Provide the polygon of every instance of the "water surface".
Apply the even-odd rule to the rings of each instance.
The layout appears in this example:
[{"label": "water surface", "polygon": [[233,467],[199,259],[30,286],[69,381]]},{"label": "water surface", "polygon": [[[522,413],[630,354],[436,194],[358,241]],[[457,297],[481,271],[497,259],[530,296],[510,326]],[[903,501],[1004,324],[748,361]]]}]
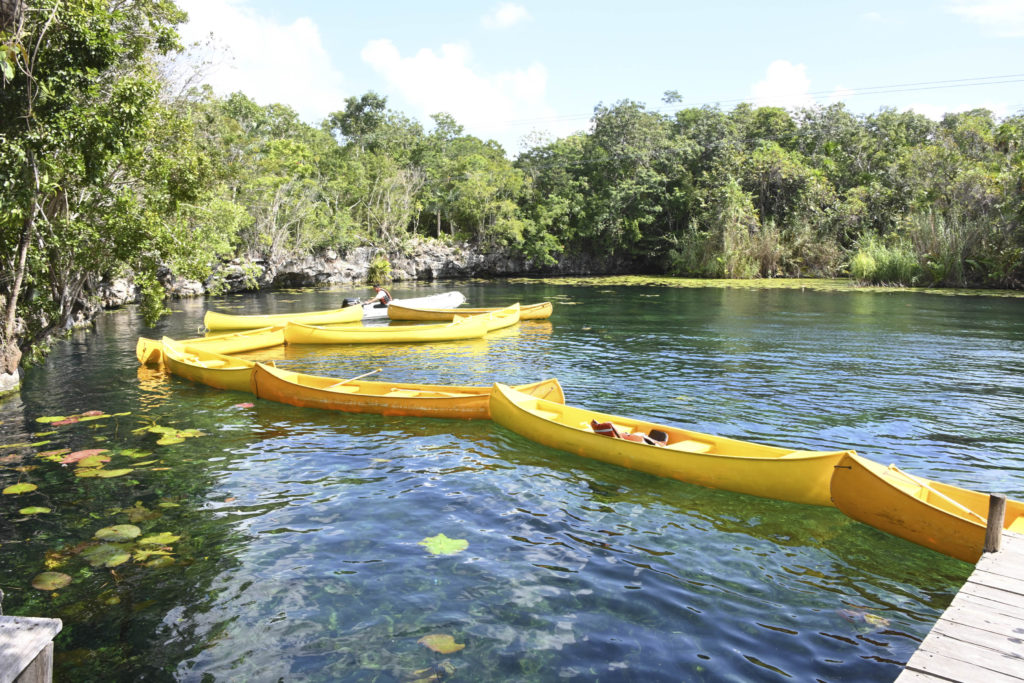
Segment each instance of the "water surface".
[{"label": "water surface", "polygon": [[[295,408],[194,384],[136,364],[136,337],[194,337],[207,307],[228,312],[270,313],[331,308],[359,291],[303,291],[174,302],[177,312],[154,328],[145,328],[133,309],[112,312],[56,348],[45,364],[27,371],[21,395],[0,404],[0,485],[35,482],[36,492],[0,497],[0,579],[4,613],[62,618],[54,679],[84,681],[232,681],[601,680],[608,681],[893,680],[968,575],[972,567],[854,522],[837,511],[710,490],[589,461],[532,443],[492,423],[357,415]],[[1024,467],[1020,459],[1024,412],[1024,300],[982,297],[957,298],[911,293],[704,289],[517,281],[394,287],[397,297],[457,287],[474,307],[552,300],[555,315],[474,341],[427,345],[279,348],[244,354],[289,368],[346,378],[381,367],[380,380],[483,385],[558,377],[570,403],[733,437],[799,448],[854,448],[868,457],[953,484],[1024,498]],[[127,523],[180,538],[153,547],[172,560],[93,567],[83,554],[99,528]],[[75,468],[35,457],[40,450],[108,448],[114,466],[134,471],[111,479],[75,477]],[[53,428],[35,420],[93,410],[131,414]],[[135,431],[153,424],[203,432],[174,445],[156,445],[157,433]],[[31,588],[32,577],[48,569],[69,574],[72,584],[52,593]],[[469,543],[455,555],[431,555],[423,542],[440,534]],[[465,647],[442,655],[420,642],[434,633]],[[50,514],[21,515],[26,506],[49,506]]]}]

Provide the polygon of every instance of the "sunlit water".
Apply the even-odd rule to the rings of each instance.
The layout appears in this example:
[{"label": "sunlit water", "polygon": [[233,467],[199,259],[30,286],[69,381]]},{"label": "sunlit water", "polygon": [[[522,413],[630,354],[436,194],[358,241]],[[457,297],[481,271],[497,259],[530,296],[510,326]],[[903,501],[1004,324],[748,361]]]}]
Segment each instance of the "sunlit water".
[{"label": "sunlit water", "polygon": [[[113,312],[58,346],[43,366],[28,370],[21,395],[0,404],[0,486],[35,482],[37,491],[0,497],[0,579],[4,613],[61,618],[65,628],[56,641],[56,679],[82,681],[502,681],[554,680],[609,681],[893,680],[969,574],[972,567],[854,522],[837,511],[705,489],[581,459],[528,441],[489,422],[366,416],[295,408],[196,385],[136,364],[136,337],[195,337],[206,307],[230,312],[265,313],[331,308],[360,291],[316,291],[175,302],[176,313],[152,330],[132,310]],[[475,341],[428,345],[281,348],[245,354],[293,369],[347,378],[381,367],[380,380],[486,385],[558,377],[570,403],[743,439],[804,448],[854,448],[864,455],[941,481],[1024,497],[1024,300],[894,293],[844,293],[473,282],[394,288],[398,297],[456,287],[474,307],[553,300],[555,315]],[[148,566],[139,557],[110,569],[91,566],[84,553],[101,527],[128,523],[181,538],[151,547],[174,559]],[[86,478],[35,453],[64,448],[111,450],[111,467],[134,468],[121,478]],[[35,419],[94,410],[128,415],[51,428]],[[153,424],[203,432],[174,445],[156,446],[157,434],[133,430]],[[69,574],[73,583],[52,593],[31,588],[33,577],[47,569]],[[422,541],[440,534],[469,543],[454,555],[432,555]],[[449,635],[462,648],[442,655],[420,641],[431,634]],[[50,507],[50,514],[20,515],[25,506]]]}]

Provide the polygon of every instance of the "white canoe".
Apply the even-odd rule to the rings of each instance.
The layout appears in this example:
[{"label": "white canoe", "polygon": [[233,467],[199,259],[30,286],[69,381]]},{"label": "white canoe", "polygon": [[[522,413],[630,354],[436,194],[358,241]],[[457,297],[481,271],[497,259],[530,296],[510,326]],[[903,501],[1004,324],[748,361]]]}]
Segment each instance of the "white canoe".
[{"label": "white canoe", "polygon": [[[420,297],[396,299],[392,301],[399,302],[404,306],[409,306],[427,308],[456,308],[465,302],[466,298],[461,292],[452,291]],[[371,305],[363,305],[363,319],[382,318],[388,318],[388,307],[378,307]]]}]

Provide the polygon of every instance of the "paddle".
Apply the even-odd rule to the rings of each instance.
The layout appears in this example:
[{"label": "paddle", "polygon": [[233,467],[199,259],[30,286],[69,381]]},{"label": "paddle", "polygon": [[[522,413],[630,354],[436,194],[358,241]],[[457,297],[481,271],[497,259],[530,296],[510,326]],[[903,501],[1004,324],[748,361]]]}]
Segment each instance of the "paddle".
[{"label": "paddle", "polygon": [[957,501],[942,493],[929,485],[924,481],[900,469],[891,463],[889,469],[904,476],[914,483],[930,491],[958,508],[979,519],[983,523],[987,523],[986,518],[971,510]]},{"label": "paddle", "polygon": [[331,385],[326,388],[332,388],[340,386],[348,383],[354,381],[361,379],[368,376],[382,371],[382,368],[378,368],[368,372],[352,378],[341,381]]}]

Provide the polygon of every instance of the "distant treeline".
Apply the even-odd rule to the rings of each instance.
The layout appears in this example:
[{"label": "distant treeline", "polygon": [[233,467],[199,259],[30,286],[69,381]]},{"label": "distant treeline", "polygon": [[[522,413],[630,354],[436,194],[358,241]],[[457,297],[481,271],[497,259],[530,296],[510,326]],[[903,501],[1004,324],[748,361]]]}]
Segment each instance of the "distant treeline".
[{"label": "distant treeline", "polygon": [[796,111],[742,104],[727,112],[715,107],[681,108],[677,93],[665,94],[673,114],[660,113],[632,100],[596,106],[589,131],[553,141],[537,139],[513,161],[497,143],[469,136],[450,114],[436,113],[429,128],[388,107],[385,99],[372,92],[353,98],[319,125],[308,125],[287,105],[259,106],[243,93],[218,98],[208,88],[173,90],[161,67],[178,48],[175,26],[185,18],[171,0],[39,0],[28,5],[12,0],[0,12],[0,309],[0,341],[8,369],[15,339],[23,347],[65,328],[99,279],[131,272],[145,291],[145,312],[156,315],[164,307],[158,269],[204,279],[222,259],[238,256],[263,260],[369,244],[399,254],[412,236],[469,241],[481,252],[502,248],[521,251],[539,267],[555,263],[564,254],[601,256],[637,272],[706,277],[846,276],[877,283],[1018,288],[1024,283],[1024,114],[1000,120],[984,109],[948,115],[939,123],[914,113],[885,110],[868,116],[854,115],[839,104]]}]

